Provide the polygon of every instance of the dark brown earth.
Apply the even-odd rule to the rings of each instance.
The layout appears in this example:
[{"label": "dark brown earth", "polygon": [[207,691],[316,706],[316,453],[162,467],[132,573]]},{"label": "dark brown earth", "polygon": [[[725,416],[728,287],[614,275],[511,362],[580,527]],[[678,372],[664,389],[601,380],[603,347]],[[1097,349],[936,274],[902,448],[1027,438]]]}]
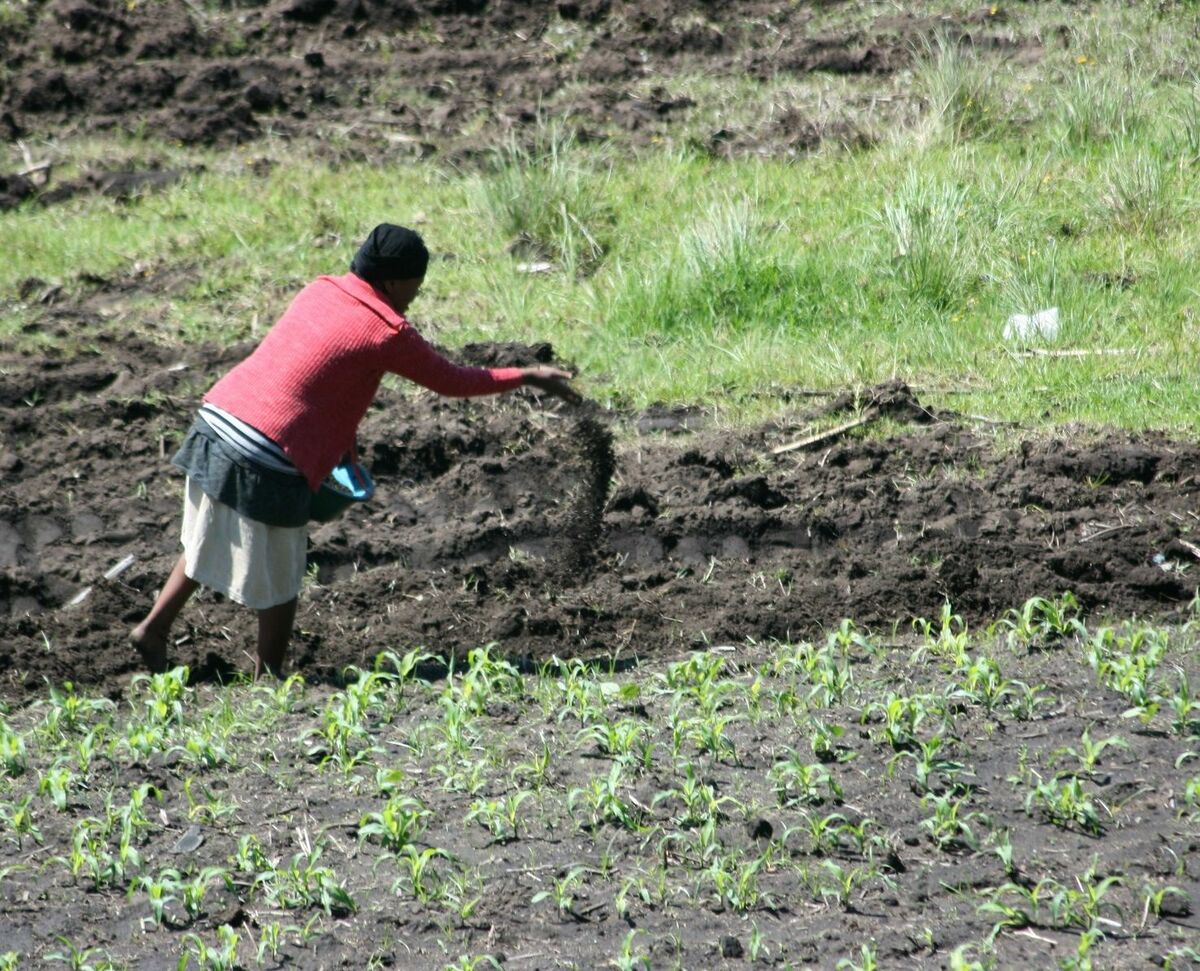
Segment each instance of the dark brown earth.
[{"label": "dark brown earth", "polygon": [[[797,436],[790,428],[772,426],[738,434],[706,428],[688,411],[622,415],[544,406],[528,394],[464,403],[396,392],[383,392],[361,429],[362,451],[379,487],[375,500],[312,533],[311,582],[303,593],[295,662],[308,679],[331,679],[345,664],[364,664],[383,648],[429,644],[452,653],[499,640],[510,657],[654,655],[707,644],[813,636],[846,616],[877,629],[938,613],[945,600],[977,627],[1030,597],[1073,591],[1089,615],[1170,617],[1184,610],[1193,596],[1191,535],[1200,507],[1199,448],[1153,435],[1072,435],[1000,449],[991,433],[954,418],[929,414],[901,384],[880,398],[896,430],[889,438],[848,438],[774,456],[772,448]],[[43,688],[44,680],[70,679],[118,692],[135,665],[122,633],[145,610],[177,553],[181,482],[167,461],[205,387],[250,349],[160,346],[99,331],[71,358],[0,356],[0,643],[0,674],[6,694]],[[243,664],[252,628],[246,612],[207,596],[185,613],[173,659],[209,675]],[[506,363],[552,360],[551,347],[468,346],[462,359]],[[110,583],[101,576],[129,555],[135,563]],[[823,410],[831,415],[855,403],[844,397]],[[88,585],[93,592],[78,605],[65,606]]]},{"label": "dark brown earth", "polygon": [[[698,148],[720,154],[806,152],[823,142],[868,145],[878,135],[844,119],[811,117],[795,106],[781,105],[767,115],[700,124],[692,120],[706,108],[701,95],[672,90],[687,78],[764,82],[812,75],[886,76],[909,64],[914,46],[937,30],[1000,58],[1038,59],[1042,41],[1013,32],[1003,9],[987,6],[958,18],[890,11],[868,16],[843,14],[841,4],[798,4],[769,0],[722,4],[673,0],[590,0],[533,4],[501,0],[281,0],[277,2],[167,3],[114,0],[33,0],[17,7],[0,35],[0,141],[107,131],[160,135],[184,145],[231,145],[269,136],[284,139],[315,137],[337,158],[471,158],[554,117],[582,140],[609,140],[624,150],[680,132]],[[170,174],[96,171],[57,186],[53,170],[27,171],[41,159],[31,159],[25,170],[0,173],[0,209],[34,197],[53,203],[76,193],[142,182],[149,189]]]},{"label": "dark brown earth", "polygon": [[[498,967],[609,967],[626,945],[646,960],[633,968],[831,967],[869,945],[882,967],[953,968],[952,951],[974,957],[1000,917],[979,909],[992,899],[1014,904],[1022,886],[1073,889],[1117,877],[1105,903],[1101,960],[1094,968],[1144,968],[1195,939],[1196,819],[1182,799],[1200,723],[1170,732],[1121,717],[1129,702],[1095,685],[1076,642],[995,653],[1012,694],[998,709],[954,699],[945,660],[915,655],[907,621],[938,617],[947,598],[975,631],[1031,596],[1077,594],[1089,624],[1136,614],[1150,620],[1184,620],[1192,596],[1200,448],[1158,436],[1063,434],[1003,448],[990,430],[929,412],[899,383],[833,400],[820,410],[832,422],[858,407],[893,424],[886,438],[848,438],[779,454],[800,430],[784,424],[734,434],[706,426],[702,410],[658,407],[640,415],[551,407],[523,394],[468,403],[384,393],[361,431],[380,492],[367,506],[312,534],[313,582],[304,589],[295,667],[314,688],[266,735],[223,740],[244,754],[237,770],[204,763],[182,744],[145,756],[102,754],[62,814],[35,804],[42,845],[10,838],[0,930],[16,953],[66,954],[65,944],[113,956],[118,967],[168,971],[200,941],[232,926],[241,941],[240,968],[254,967],[253,946],[272,927],[287,925],[278,961],[265,967],[448,969],[457,954],[494,954]],[[0,698],[11,706],[10,721],[34,726],[46,708],[46,684],[72,680],[89,694],[106,693],[139,711],[149,700],[124,633],[148,605],[176,555],[181,482],[166,463],[202,389],[249,348],[173,347],[117,338],[76,321],[90,349],[68,357],[0,357]],[[563,808],[618,765],[581,739],[587,733],[566,707],[542,709],[528,687],[491,700],[472,731],[505,749],[483,797],[525,786],[522,766],[544,749],[555,754],[517,835],[497,840],[471,817],[456,764],[441,753],[447,679],[380,700],[369,719],[373,755],[354,772],[321,766],[309,730],[342,694],[319,683],[417,644],[458,655],[496,640],[496,657],[597,659],[594,676],[639,674],[641,700],[612,704],[611,719],[646,727],[657,755],[644,775],[626,765],[622,792],[639,808],[628,828]],[[856,690],[824,703],[800,700],[810,688],[802,671],[759,675],[767,699],[792,697],[799,710],[760,722],[731,709],[725,754],[682,754],[701,781],[734,802],[717,814],[720,853],[763,868],[746,913],[713,895],[701,828],[681,823],[680,768],[655,686],[667,683],[673,662],[721,658],[747,697],[756,672],[770,672],[790,650],[781,641],[835,642],[828,634],[844,616],[882,646],[844,654]],[[315,847],[360,909],[277,908],[241,872],[227,885],[214,876],[203,908],[187,915],[177,898],[154,926],[146,893],[131,875],[95,889],[53,855],[137,786],[153,786],[140,848],[143,872],[229,873],[242,839],[253,833],[279,868]],[[419,845],[449,854],[435,861],[438,886],[463,879],[481,897],[461,919],[446,902],[413,899],[398,859],[360,839],[359,825],[385,805],[368,780],[399,772],[432,815]],[[195,680],[245,669],[254,628],[247,611],[201,595],[185,612],[172,655]],[[859,698],[942,700],[945,721],[924,728],[967,775],[917,788],[905,747],[885,743],[881,712]],[[1030,929],[1014,923],[993,944],[994,967],[1045,967],[1076,952],[1083,918],[1052,918],[1044,901]],[[792,752],[804,761],[817,723],[846,730],[824,762],[841,788],[804,802],[780,801],[770,773]],[[1095,831],[1054,824],[1024,802],[1036,781],[1077,778],[1105,813]],[[935,799],[961,800],[974,839],[993,847],[1010,836],[1017,861],[1014,877],[987,846],[932,842],[927,830]],[[489,364],[554,360],[551,347],[470,346],[459,357]],[[810,834],[827,814],[863,828],[876,840],[869,852],[835,836],[832,846]],[[1094,771],[1071,769],[1085,741],[1119,738]],[[577,879],[569,914],[538,896],[557,880]],[[1186,625],[1170,675],[1197,678]],[[46,765],[1,782],[13,803]],[[841,905],[833,902],[837,871],[861,881]],[[245,716],[274,697],[233,691]],[[1160,913],[1147,911],[1145,892],[1172,886]],[[1023,687],[1040,707],[1020,715],[1014,701]],[[134,564],[111,582],[98,578],[132,555]],[[662,862],[657,896],[643,864]]]}]

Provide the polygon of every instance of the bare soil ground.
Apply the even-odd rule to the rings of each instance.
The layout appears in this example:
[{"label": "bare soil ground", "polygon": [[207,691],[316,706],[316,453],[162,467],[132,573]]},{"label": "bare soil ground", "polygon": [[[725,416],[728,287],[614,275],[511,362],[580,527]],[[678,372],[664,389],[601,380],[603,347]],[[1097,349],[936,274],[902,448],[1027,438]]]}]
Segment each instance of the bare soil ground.
[{"label": "bare soil ground", "polygon": [[[902,386],[888,398],[898,431],[890,438],[835,440],[814,449],[774,455],[771,448],[796,436],[785,426],[734,434],[667,410],[627,416],[542,408],[531,396],[463,403],[385,391],[362,427],[362,449],[379,487],[374,501],[313,532],[312,584],[305,590],[295,662],[308,679],[329,680],[346,664],[364,665],[385,647],[421,644],[459,652],[496,640],[512,658],[674,654],[707,644],[812,637],[845,616],[876,629],[936,615],[947,598],[972,625],[986,624],[1031,597],[1073,591],[1090,616],[1182,618],[1193,595],[1191,536],[1200,494],[1197,446],[1147,435],[1054,440],[997,450],[995,436],[951,415],[931,415]],[[65,359],[4,356],[0,505],[0,633],[6,646],[0,666],[8,691],[41,690],[45,679],[71,679],[118,693],[135,663],[117,634],[146,606],[176,554],[181,479],[167,461],[205,387],[250,348],[165,347],[100,333],[91,336],[94,349]],[[210,600],[191,613],[172,658],[200,673],[238,664],[252,634],[236,606]],[[475,346],[459,355],[464,360],[528,363],[552,357],[550,347]],[[137,561],[111,583],[103,573],[131,554]],[[853,404],[847,397],[817,410],[833,412]],[[94,591],[78,605],[67,605],[89,585]]]},{"label": "bare soil ground", "polygon": [[[433,813],[419,845],[452,851],[434,864],[440,888],[457,879],[482,892],[469,914],[423,899],[356,836],[363,816],[384,798],[319,767],[298,736],[313,714],[285,702],[269,737],[225,740],[261,755],[236,775],[192,751],[100,760],[124,795],[149,782],[162,800],[140,842],[145,872],[232,865],[240,834],[255,833],[278,861],[320,846],[360,909],[312,906],[273,912],[249,883],[217,888],[195,915],[172,903],[165,924],[145,927],[146,895],[69,879],[48,857],[69,845],[73,825],[104,808],[97,793],[78,790],[61,816],[38,810],[44,844],[5,844],[0,946],[46,959],[59,936],[104,949],[126,967],[175,968],[183,933],[230,926],[258,941],[272,923],[320,920],[315,935],[287,932],[273,967],[443,967],[461,953],[494,954],[506,968],[603,967],[628,945],[646,967],[831,966],[872,940],[884,967],[947,967],[954,947],[984,938],[998,917],[977,911],[987,889],[1084,888],[1115,874],[1101,967],[1145,967],[1199,932],[1181,898],[1151,911],[1140,889],[1173,885],[1196,898],[1196,828],[1182,792],[1196,725],[1187,719],[1174,730],[1121,718],[1129,699],[1090,680],[1080,640],[1018,645],[1004,661],[1012,692],[997,709],[946,697],[947,669],[937,658],[912,659],[911,618],[937,618],[945,601],[976,631],[1032,598],[1072,591],[1089,626],[1134,615],[1189,636],[1200,500],[1199,447],[1159,436],[1062,430],[1057,439],[1023,443],[958,415],[933,413],[899,383],[841,399],[814,399],[811,417],[837,418],[873,401],[889,424],[885,438],[853,435],[776,456],[807,420],[792,401],[774,424],[742,432],[715,426],[702,406],[624,414],[547,407],[529,395],[465,403],[385,390],[360,433],[379,491],[373,502],[314,532],[293,660],[319,702],[336,698],[346,664],[369,668],[379,651],[425,646],[459,662],[482,643],[527,673],[556,655],[634,673],[643,695],[601,698],[609,716],[641,724],[657,752],[672,747],[650,686],[694,690],[677,663],[717,656],[748,699],[760,670],[777,717],[804,676],[781,661],[784,643],[823,642],[844,617],[871,631],[875,648],[838,648],[862,690],[824,699],[822,719],[847,731],[823,762],[842,791],[779,794],[770,771],[818,733],[809,717],[739,718],[728,726],[731,749],[685,741],[703,782],[738,801],[709,812],[727,859],[763,859],[754,898],[731,896],[682,800],[680,779],[657,764],[623,783],[635,820],[588,819],[581,796],[568,812],[566,795],[609,773],[610,755],[578,740],[584,717],[548,710],[520,691],[485,706],[476,731],[504,747],[515,779],[543,748],[562,754],[511,836],[463,825],[465,789],[431,739],[447,715],[435,686],[374,714],[362,776],[400,764]],[[892,10],[825,29],[840,4],[740,3],[303,0],[209,5],[54,0],[1,34],[0,138],[147,126],[189,145],[337,135],[330,152],[467,158],[552,111],[586,136],[644,145],[703,108],[654,79],[692,72],[731,82],[819,72],[887,75],[906,63],[911,42],[939,25],[1012,57],[1036,58],[1041,47],[992,6],[950,22]],[[148,281],[94,281],[77,303],[31,280],[20,299],[46,304],[33,326],[77,353],[0,350],[0,695],[19,721],[39,718],[48,681],[142,706],[126,637],[176,556],[181,483],[167,462],[202,392],[250,347],[184,346],[128,336],[103,310]],[[201,688],[245,667],[253,626],[244,611],[204,594],[184,613],[171,654]],[[967,786],[947,768],[919,787],[912,779],[914,742],[882,742],[886,712],[855,706],[893,691],[938,705],[952,758],[972,774]],[[872,134],[789,113],[699,136],[716,152],[798,152],[829,138],[858,143]],[[997,966],[1048,967],[1073,954],[1088,919],[1075,904],[997,936]],[[0,203],[146,191],[178,174],[93,171],[68,183],[11,173],[0,180]],[[1013,834],[1019,869],[927,826],[939,799],[968,800],[975,831]],[[1031,765],[1063,785],[1076,778],[1101,811],[1093,827],[1022,800]],[[459,349],[461,359],[495,364],[554,360],[553,348],[486,345]],[[1063,769],[1087,730],[1127,741],[1085,771]],[[570,908],[532,900],[580,867]],[[1017,686],[1044,689],[1045,705],[1017,713]],[[846,825],[830,839],[811,828],[830,812]],[[197,819],[205,841],[187,850],[177,842]],[[506,792],[496,771],[476,796]],[[839,896],[835,867],[859,880]],[[1189,642],[1178,673],[1196,674]],[[657,859],[662,883],[637,867]],[[855,845],[853,827],[880,838]]]},{"label": "bare soil ground", "polygon": [[[582,140],[606,140],[623,147],[651,144],[667,132],[686,132],[698,147],[722,155],[748,153],[792,154],[810,150],[827,139],[852,145],[869,144],[878,134],[836,116],[812,118],[782,104],[743,118],[707,122],[721,86],[812,76],[885,77],[910,63],[913,46],[935,29],[1006,58],[1037,59],[1042,38],[1014,31],[1004,10],[985,6],[965,17],[939,17],[896,10],[864,16],[838,4],[796,4],[767,0],[732,4],[607,0],[552,3],[348,0],[287,0],[266,4],[125,3],[121,0],[53,0],[30,3],[28,18],[10,23],[0,37],[6,73],[0,80],[0,136],[7,140],[106,131],[155,132],[186,146],[250,143],[266,133],[286,139],[316,137],[338,158],[429,158],[465,161],[550,117],[563,121]],[[153,187],[174,173],[97,171],[57,182],[39,173],[0,173],[0,208],[34,196],[50,204],[82,191],[115,194]],[[712,93],[674,91],[671,78],[703,77]],[[876,99],[864,90],[863,105]]]}]

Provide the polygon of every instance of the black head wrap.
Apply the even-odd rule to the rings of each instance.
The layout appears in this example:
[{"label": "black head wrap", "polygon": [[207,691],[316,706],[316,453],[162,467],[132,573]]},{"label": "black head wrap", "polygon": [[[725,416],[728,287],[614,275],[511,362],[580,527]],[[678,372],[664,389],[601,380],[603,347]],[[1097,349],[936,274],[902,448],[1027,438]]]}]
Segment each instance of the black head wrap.
[{"label": "black head wrap", "polygon": [[419,279],[425,276],[430,254],[419,234],[408,228],[384,223],[374,228],[357,252],[350,266],[351,271],[360,277],[374,284],[389,280],[410,279]]}]

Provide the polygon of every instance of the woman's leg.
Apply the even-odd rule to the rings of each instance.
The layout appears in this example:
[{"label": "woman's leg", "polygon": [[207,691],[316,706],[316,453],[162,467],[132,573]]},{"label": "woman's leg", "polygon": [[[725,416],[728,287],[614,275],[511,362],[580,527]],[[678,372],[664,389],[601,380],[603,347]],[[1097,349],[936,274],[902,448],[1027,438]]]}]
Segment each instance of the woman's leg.
[{"label": "woman's leg", "polygon": [[159,672],[167,667],[167,645],[170,628],[181,610],[200,584],[186,575],[185,558],[180,556],[168,577],[151,610],[144,620],[133,629],[129,636],[132,644],[152,671]]},{"label": "woman's leg", "polygon": [[293,627],[297,606],[297,597],[285,603],[258,611],[258,640],[255,673],[256,679],[267,673],[280,677]]}]

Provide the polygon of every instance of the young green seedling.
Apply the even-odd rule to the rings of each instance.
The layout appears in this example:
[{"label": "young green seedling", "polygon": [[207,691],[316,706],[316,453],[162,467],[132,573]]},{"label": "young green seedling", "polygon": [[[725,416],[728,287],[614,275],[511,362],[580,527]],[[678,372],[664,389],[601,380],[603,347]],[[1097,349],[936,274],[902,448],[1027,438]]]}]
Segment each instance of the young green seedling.
[{"label": "young green seedling", "polygon": [[779,805],[787,807],[801,804],[820,805],[828,798],[836,802],[841,801],[843,794],[842,788],[826,767],[818,763],[806,763],[797,752],[792,752],[789,757],[775,764],[768,774],[774,785]]},{"label": "young green seedling", "polygon": [[15,844],[18,850],[22,849],[25,838],[31,838],[37,844],[43,843],[43,837],[37,826],[31,807],[34,798],[33,794],[27,794],[23,799],[6,803],[0,803],[0,822],[3,826],[4,835],[7,840]]},{"label": "young green seedling", "polygon": [[519,839],[521,823],[519,813],[520,805],[533,795],[530,791],[521,790],[514,793],[508,793],[501,799],[478,799],[473,802],[465,818],[466,823],[477,822],[486,827],[493,837],[492,843],[503,844]]},{"label": "young green seedling", "polygon": [[1035,807],[1040,808],[1052,824],[1065,828],[1076,824],[1084,831],[1093,835],[1100,835],[1102,828],[1099,812],[1094,802],[1084,791],[1079,778],[1072,777],[1066,780],[1054,779],[1037,782],[1026,797],[1024,805],[1027,814],[1032,815]]},{"label": "young green seedling", "polygon": [[227,925],[221,925],[217,930],[217,943],[212,947],[199,934],[191,933],[183,938],[189,950],[184,952],[177,965],[177,971],[184,971],[188,966],[190,958],[195,958],[203,971],[233,971],[238,965],[237,958],[239,938],[237,931]]},{"label": "young green seedling", "polygon": [[970,821],[978,819],[986,822],[986,817],[981,813],[965,810],[966,799],[927,793],[922,799],[922,806],[932,806],[933,815],[921,821],[921,827],[928,831],[933,842],[940,849],[952,852],[964,849],[978,849],[978,841],[970,825]]},{"label": "young green seedling", "polygon": [[1056,750],[1051,757],[1055,759],[1064,755],[1072,757],[1078,761],[1082,774],[1089,777],[1093,775],[1104,752],[1111,748],[1118,748],[1129,749],[1129,744],[1116,735],[1102,740],[1092,740],[1089,729],[1085,729],[1081,737],[1079,747],[1066,747]]},{"label": "young green seedling", "polygon": [[623,781],[621,763],[614,761],[607,776],[594,778],[586,786],[573,789],[568,793],[567,806],[569,813],[575,815],[578,804],[585,803],[588,810],[588,826],[594,829],[605,823],[613,824],[625,829],[639,828],[642,812],[620,793]]},{"label": "young green seedling", "polygon": [[711,820],[722,820],[726,818],[724,807],[728,805],[737,806],[736,800],[728,796],[718,797],[712,784],[698,779],[693,764],[689,763],[684,767],[684,777],[678,786],[656,793],[652,802],[652,807],[666,801],[677,801],[683,809],[672,817],[672,823],[684,828],[693,828],[702,825]]},{"label": "young green seedling", "polygon": [[[414,845],[408,845],[398,854],[397,859],[407,878],[409,892],[419,901],[430,902],[440,897],[443,893],[444,882],[435,868],[435,861],[451,858],[447,852],[439,848],[431,847],[418,851]],[[392,893],[398,893],[401,886],[401,879],[392,884]]]},{"label": "young green seedling", "polygon": [[7,777],[14,778],[22,774],[26,770],[27,764],[26,746],[23,737],[9,726],[2,716],[0,716],[0,768]]},{"label": "young green seedling", "polygon": [[65,765],[57,761],[56,764],[39,773],[38,788],[38,794],[48,797],[53,805],[61,812],[67,809],[69,791],[80,782],[76,775]]},{"label": "young green seedling", "polygon": [[390,798],[381,811],[364,814],[359,821],[358,837],[362,842],[373,838],[386,850],[393,853],[399,853],[409,846],[424,832],[427,819],[433,814],[421,803],[412,797],[395,795]]},{"label": "young green seedling", "polygon": [[552,887],[535,893],[531,900],[532,905],[536,905],[546,900],[552,900],[561,918],[570,917],[577,920],[581,919],[574,910],[579,892],[582,888],[585,875],[589,868],[582,866],[573,866],[560,876],[552,878]]}]

